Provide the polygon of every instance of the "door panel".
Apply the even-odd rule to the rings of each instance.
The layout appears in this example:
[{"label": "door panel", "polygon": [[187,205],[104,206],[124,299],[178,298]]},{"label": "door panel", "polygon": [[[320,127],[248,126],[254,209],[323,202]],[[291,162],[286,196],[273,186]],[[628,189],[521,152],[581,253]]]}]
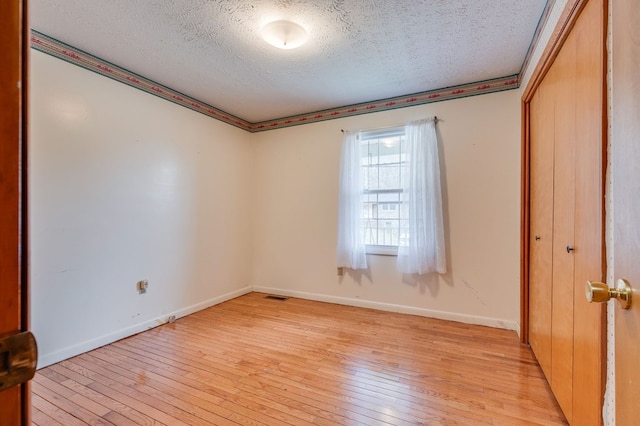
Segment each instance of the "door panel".
[{"label": "door panel", "polygon": [[572,33],[566,41],[552,68],[552,77],[557,78],[557,84],[552,85],[556,98],[555,104],[554,185],[553,257],[552,276],[553,287],[552,300],[552,368],[551,385],[557,400],[570,423],[572,418],[573,344],[573,327],[574,273],[573,252],[568,252],[567,247],[574,247],[575,185],[575,111],[575,88],[574,67],[576,54],[575,37]]},{"label": "door panel", "polygon": [[640,352],[640,171],[638,163],[640,156],[640,62],[640,6],[636,0],[619,0],[613,3],[613,73],[611,162],[614,227],[614,277],[627,279],[634,289],[631,309],[624,311],[615,303],[615,335],[616,425],[621,426],[637,425],[640,400],[640,371],[637,366]]},{"label": "door panel", "polygon": [[530,232],[532,236],[530,240],[529,293],[529,309],[537,314],[530,317],[529,328],[529,342],[546,377],[551,378],[551,343],[552,269],[553,205],[554,130],[554,98],[546,93],[546,85],[542,84],[537,91],[530,105],[531,114],[538,118],[531,123],[530,156],[531,160],[530,177]]},{"label": "door panel", "polygon": [[575,265],[574,290],[575,294],[574,313],[574,372],[589,372],[585,374],[576,373],[573,377],[573,425],[586,425],[601,417],[603,399],[602,394],[591,390],[602,389],[605,378],[604,347],[605,307],[599,304],[589,304],[584,296],[584,287],[587,280],[604,279],[603,250],[604,233],[603,224],[603,196],[604,188],[603,177],[604,137],[603,114],[605,110],[603,89],[604,75],[604,24],[599,24],[605,20],[605,2],[592,0],[585,6],[580,19],[573,31],[576,38],[576,104],[576,163],[575,250],[574,255]]}]

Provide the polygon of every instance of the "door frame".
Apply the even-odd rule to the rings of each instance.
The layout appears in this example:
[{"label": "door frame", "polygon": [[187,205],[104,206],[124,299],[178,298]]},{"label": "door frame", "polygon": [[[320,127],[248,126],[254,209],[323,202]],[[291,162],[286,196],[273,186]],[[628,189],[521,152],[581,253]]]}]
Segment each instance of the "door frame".
[{"label": "door frame", "polygon": [[523,93],[521,104],[521,224],[520,251],[521,255],[520,264],[520,338],[522,343],[528,344],[529,340],[529,270],[530,218],[530,104],[536,91],[540,85],[560,51],[581,12],[589,0],[568,0],[564,9],[533,73]]}]

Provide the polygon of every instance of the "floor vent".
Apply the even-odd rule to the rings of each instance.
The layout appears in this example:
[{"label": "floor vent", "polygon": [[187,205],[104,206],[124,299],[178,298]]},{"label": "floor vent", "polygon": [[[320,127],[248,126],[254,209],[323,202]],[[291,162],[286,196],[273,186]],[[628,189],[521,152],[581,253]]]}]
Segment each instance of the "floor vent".
[{"label": "floor vent", "polygon": [[266,298],[264,299],[276,300],[280,301],[284,301],[288,300],[288,297],[276,295],[268,295],[264,297]]}]

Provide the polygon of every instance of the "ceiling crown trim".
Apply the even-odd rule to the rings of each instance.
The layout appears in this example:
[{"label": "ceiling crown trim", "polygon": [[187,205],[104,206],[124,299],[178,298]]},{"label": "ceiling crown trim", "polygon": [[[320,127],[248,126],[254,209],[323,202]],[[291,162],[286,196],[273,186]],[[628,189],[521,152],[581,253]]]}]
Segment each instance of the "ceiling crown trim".
[{"label": "ceiling crown trim", "polygon": [[496,92],[518,88],[520,83],[518,74],[499,78],[396,97],[351,105],[271,120],[253,123],[235,116],[213,106],[163,85],[48,36],[35,30],[31,30],[31,47],[35,50],[42,52],[143,91],[252,133],[289,127],[334,119],[395,109]]},{"label": "ceiling crown trim", "polygon": [[391,98],[351,105],[267,121],[252,123],[252,128],[254,132],[311,123],[352,116],[420,105],[484,94],[519,88],[519,79],[517,74],[505,77],[462,85]]},{"label": "ceiling crown trim", "polygon": [[248,131],[251,131],[252,123],[235,116],[217,108],[125,69],[44,34],[32,29],[31,34],[31,48],[50,55],[117,81],[190,109]]}]

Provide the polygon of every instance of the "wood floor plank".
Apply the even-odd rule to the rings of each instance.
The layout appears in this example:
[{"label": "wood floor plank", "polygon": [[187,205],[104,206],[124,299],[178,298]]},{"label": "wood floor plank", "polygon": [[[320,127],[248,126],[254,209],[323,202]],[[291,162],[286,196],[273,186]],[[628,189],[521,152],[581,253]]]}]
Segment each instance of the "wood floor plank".
[{"label": "wood floor plank", "polygon": [[251,293],[41,370],[34,380],[34,424],[79,424],[256,425],[300,426],[305,425],[563,425],[567,424],[530,349],[520,344],[514,332],[413,316],[291,298],[285,301],[266,300],[264,294]]},{"label": "wood floor plank", "polygon": [[75,405],[81,409],[89,412],[98,417],[101,417],[107,414],[112,410],[82,395],[76,393],[71,389],[66,387],[62,384],[49,379],[43,374],[35,378],[33,392],[39,393],[34,386],[39,385],[47,389],[49,393],[60,399],[63,403],[67,401]]},{"label": "wood floor plank", "polygon": [[71,413],[68,412],[63,409],[58,407],[45,399],[35,392],[32,395],[32,402],[34,411],[41,411],[58,422],[66,426],[81,426],[87,424],[87,423],[77,418]]},{"label": "wood floor plank", "polygon": [[209,423],[169,403],[161,394],[153,393],[143,385],[129,381],[125,378],[117,374],[113,374],[95,362],[87,359],[87,354],[74,358],[73,363],[91,372],[94,382],[89,387],[104,394],[109,393],[111,397],[165,424],[172,425],[195,425],[208,426]]},{"label": "wood floor plank", "polygon": [[[156,367],[151,364],[138,364],[142,369],[143,367],[148,375],[156,377],[160,380],[169,381],[173,381],[173,386],[184,390],[186,394],[194,395],[204,401],[200,403],[202,407],[222,417],[242,425],[261,425],[263,423],[244,417],[236,411],[230,410],[218,405],[223,401],[227,394],[220,394],[220,391],[210,386],[205,382],[192,379],[185,376],[184,370],[182,375],[169,371],[172,368],[166,368],[166,366]],[[117,353],[120,352],[126,356],[127,351],[117,347],[111,344],[106,350]],[[132,351],[134,358],[129,358],[129,363],[133,365],[137,363],[135,355],[145,354],[143,352],[139,353]],[[236,389],[234,393],[239,392]],[[222,398],[217,395],[222,395]]]},{"label": "wood floor plank", "polygon": [[[136,425],[149,425],[162,424],[129,406],[114,399],[105,394],[95,390],[88,386],[93,383],[92,379],[87,386],[77,382],[71,379],[69,379],[61,383],[61,384],[75,391],[77,394],[85,396],[93,401],[110,409],[110,412],[104,416],[115,424]],[[125,423],[113,421],[120,418],[121,416],[127,419]],[[70,375],[74,371],[64,368]],[[42,373],[38,372],[35,377]]]},{"label": "wood floor plank", "polygon": [[114,425],[110,422],[102,419],[102,416],[107,414],[110,411],[108,410],[100,415],[92,412],[77,404],[70,399],[73,395],[65,397],[61,394],[56,392],[60,390],[55,386],[51,389],[35,381],[34,380],[32,387],[32,392],[52,404],[81,421],[87,424],[94,425]]},{"label": "wood floor plank", "polygon": [[64,426],[63,424],[57,421],[51,417],[45,414],[43,411],[34,409],[32,416],[32,424],[38,426]]},{"label": "wood floor plank", "polygon": [[[82,356],[86,361],[99,367],[107,374],[110,372],[120,380],[117,381],[127,386],[133,387],[146,395],[152,396],[158,400],[171,405],[187,413],[184,419],[189,424],[198,424],[196,423],[223,425],[234,425],[234,423],[208,409],[214,405],[209,401],[200,400],[190,396],[189,392],[184,392],[182,389],[177,391],[173,388],[151,378],[143,369],[136,373],[120,366],[125,364],[118,363],[122,358],[115,359],[110,357],[105,357],[104,353],[100,353],[86,354]],[[218,397],[215,405],[223,401]],[[178,416],[182,417],[178,412]],[[194,421],[194,417],[198,419]]]}]

